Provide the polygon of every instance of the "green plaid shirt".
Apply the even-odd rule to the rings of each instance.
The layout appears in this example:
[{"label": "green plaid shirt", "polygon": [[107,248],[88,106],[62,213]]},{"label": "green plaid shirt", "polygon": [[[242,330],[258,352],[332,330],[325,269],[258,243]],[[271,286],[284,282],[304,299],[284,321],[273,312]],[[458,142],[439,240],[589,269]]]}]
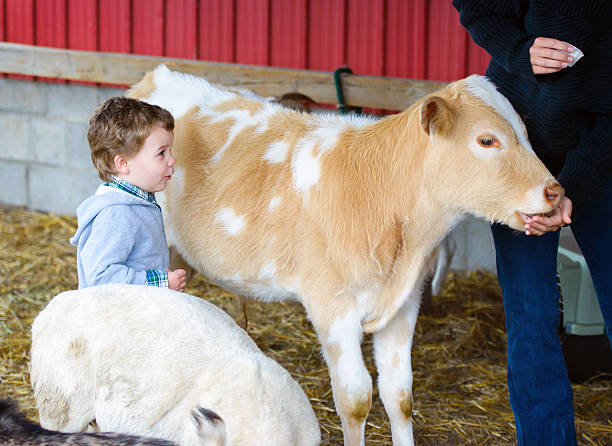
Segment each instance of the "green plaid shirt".
[{"label": "green plaid shirt", "polygon": [[111,174],[112,181],[103,184],[106,186],[114,187],[135,196],[143,199],[158,206],[154,193],[147,192],[140,188],[131,184],[124,180]]},{"label": "green plaid shirt", "polygon": [[[145,200],[157,206],[160,211],[162,211],[155,198],[155,195],[129,183],[111,174],[112,181],[103,184],[106,186],[113,187]],[[166,270],[162,268],[158,269],[146,269],[146,286],[168,287],[168,275]]]}]

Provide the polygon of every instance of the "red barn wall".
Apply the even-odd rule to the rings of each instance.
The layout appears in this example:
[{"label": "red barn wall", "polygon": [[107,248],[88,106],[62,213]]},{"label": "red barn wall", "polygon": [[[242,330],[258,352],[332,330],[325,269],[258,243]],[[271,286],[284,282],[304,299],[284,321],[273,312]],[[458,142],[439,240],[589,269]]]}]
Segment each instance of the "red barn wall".
[{"label": "red barn wall", "polygon": [[475,73],[483,73],[488,62],[488,55],[474,44],[459,23],[458,14],[448,0],[0,0],[0,40],[71,49],[131,53],[224,62],[331,71],[345,64],[358,74],[450,81]]}]

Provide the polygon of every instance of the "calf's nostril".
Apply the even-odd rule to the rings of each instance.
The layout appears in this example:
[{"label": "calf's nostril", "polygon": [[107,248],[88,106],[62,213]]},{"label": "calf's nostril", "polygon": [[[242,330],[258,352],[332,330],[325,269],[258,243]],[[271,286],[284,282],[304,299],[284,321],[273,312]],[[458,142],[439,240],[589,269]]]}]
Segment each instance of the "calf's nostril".
[{"label": "calf's nostril", "polygon": [[555,204],[559,201],[562,195],[563,188],[559,185],[555,185],[551,186],[546,186],[544,189],[544,193],[546,200]]}]

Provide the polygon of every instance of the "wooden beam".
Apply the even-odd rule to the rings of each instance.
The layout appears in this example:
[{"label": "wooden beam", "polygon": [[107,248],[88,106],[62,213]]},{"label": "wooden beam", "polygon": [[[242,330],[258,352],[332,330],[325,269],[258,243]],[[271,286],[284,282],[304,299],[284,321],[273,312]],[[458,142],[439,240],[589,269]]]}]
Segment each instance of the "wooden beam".
[{"label": "wooden beam", "polygon": [[[126,54],[69,50],[0,42],[0,72],[74,80],[129,85],[138,82],[144,74],[163,62],[171,69],[203,77],[213,83],[250,89],[263,96],[273,96],[296,91],[305,94],[320,103],[337,103],[333,74],[329,72],[221,63]],[[433,81],[359,75],[341,75],[346,105],[396,110],[402,110],[420,98],[443,87],[445,83]]]}]

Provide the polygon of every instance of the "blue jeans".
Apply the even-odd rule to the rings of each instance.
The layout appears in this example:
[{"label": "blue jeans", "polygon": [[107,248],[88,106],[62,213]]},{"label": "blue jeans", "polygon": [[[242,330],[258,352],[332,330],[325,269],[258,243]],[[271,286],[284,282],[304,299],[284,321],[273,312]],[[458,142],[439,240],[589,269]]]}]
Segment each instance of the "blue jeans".
[{"label": "blue jeans", "polygon": [[[503,294],[506,322],[508,358],[508,384],[510,403],[514,412],[518,445],[556,446],[576,445],[572,392],[557,331],[559,326],[559,298],[556,263],[559,232],[546,233],[542,236],[529,236],[500,225],[493,225],[492,229],[496,252],[498,278]],[[612,177],[606,183],[603,195],[592,199],[573,221],[571,228],[588,264],[607,329],[607,334],[612,344]]]}]

